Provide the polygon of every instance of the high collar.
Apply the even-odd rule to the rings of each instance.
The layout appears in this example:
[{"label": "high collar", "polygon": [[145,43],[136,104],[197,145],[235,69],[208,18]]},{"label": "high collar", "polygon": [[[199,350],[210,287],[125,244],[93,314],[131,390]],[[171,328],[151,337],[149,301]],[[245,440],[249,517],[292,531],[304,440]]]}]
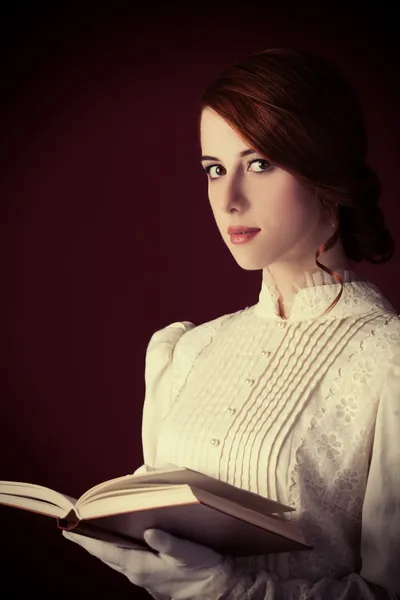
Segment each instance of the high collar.
[{"label": "high collar", "polygon": [[[293,282],[293,290],[295,294],[288,322],[312,320],[321,317],[323,313],[335,299],[341,290],[341,285],[330,275],[321,269],[307,270],[299,274]],[[367,313],[373,310],[383,310],[397,314],[393,307],[374,284],[357,274],[352,269],[331,269],[340,276],[343,282],[343,291],[338,303],[322,318],[329,319],[342,318]],[[268,268],[263,271],[263,279],[258,303],[254,307],[254,312],[260,317],[278,321],[287,320],[280,317],[279,302],[279,294],[273,277]]]}]

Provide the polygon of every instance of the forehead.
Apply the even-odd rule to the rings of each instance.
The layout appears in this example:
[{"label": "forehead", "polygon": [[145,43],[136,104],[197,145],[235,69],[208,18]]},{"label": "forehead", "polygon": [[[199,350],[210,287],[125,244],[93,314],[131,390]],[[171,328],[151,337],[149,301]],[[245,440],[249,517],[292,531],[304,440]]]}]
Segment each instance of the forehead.
[{"label": "forehead", "polygon": [[245,149],[249,147],[234,129],[218,114],[210,108],[206,108],[202,111],[200,125],[200,136],[203,153],[212,154],[219,156],[218,152],[231,152],[236,153],[241,150]]}]

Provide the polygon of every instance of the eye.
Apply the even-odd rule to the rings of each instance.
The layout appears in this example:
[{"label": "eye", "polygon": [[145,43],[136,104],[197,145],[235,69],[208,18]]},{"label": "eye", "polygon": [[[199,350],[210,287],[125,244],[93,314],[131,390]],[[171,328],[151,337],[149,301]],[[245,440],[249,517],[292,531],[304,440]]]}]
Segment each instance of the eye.
[{"label": "eye", "polygon": [[206,167],[204,167],[204,170],[207,175],[211,179],[215,179],[219,177],[218,173],[217,176],[210,176],[211,170],[211,169],[215,168],[222,169],[224,168],[222,166],[218,164],[213,164],[215,165],[210,165]]},{"label": "eye", "polygon": [[[249,162],[248,165],[248,169],[252,164],[257,163],[261,166],[261,170],[256,170],[252,172],[257,173],[262,173],[267,171],[271,169],[272,165],[268,160],[259,158],[258,159],[254,159]],[[224,172],[225,170],[223,166],[219,164],[214,164],[212,165],[208,165],[207,167],[203,167],[203,169],[209,178],[211,180],[218,179],[222,174],[214,171],[214,176],[211,175],[211,169],[222,169]]]},{"label": "eye", "polygon": [[249,168],[253,163],[262,163],[265,165],[263,169],[260,171],[254,171],[257,173],[263,172],[269,170],[272,166],[270,162],[265,159],[254,159],[248,163]]}]

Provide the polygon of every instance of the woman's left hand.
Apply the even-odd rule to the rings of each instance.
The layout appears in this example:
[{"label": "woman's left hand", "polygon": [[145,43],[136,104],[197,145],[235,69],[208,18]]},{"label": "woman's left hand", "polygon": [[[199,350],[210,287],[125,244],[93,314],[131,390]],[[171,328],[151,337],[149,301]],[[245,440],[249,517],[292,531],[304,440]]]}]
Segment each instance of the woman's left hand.
[{"label": "woman's left hand", "polygon": [[137,549],[126,549],[112,543],[96,540],[71,532],[63,531],[64,537],[79,544],[87,551],[101,560],[112,568],[123,574],[134,584],[144,588],[151,594],[158,594],[174,600],[187,600],[191,598],[216,598],[228,588],[228,582],[233,577],[226,558],[207,547],[185,540],[181,539],[161,530],[150,529],[145,531],[144,536],[146,543],[159,554]]}]

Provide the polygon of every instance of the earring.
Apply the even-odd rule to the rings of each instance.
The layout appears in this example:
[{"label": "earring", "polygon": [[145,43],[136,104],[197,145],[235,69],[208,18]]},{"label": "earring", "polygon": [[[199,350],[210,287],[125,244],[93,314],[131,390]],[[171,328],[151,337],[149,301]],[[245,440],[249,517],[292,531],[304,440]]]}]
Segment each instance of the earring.
[{"label": "earring", "polygon": [[[330,220],[329,218],[328,223],[331,227],[336,228],[337,223],[334,223],[331,218]],[[338,208],[339,204],[337,202],[336,204],[336,210],[338,210]]]},{"label": "earring", "polygon": [[[333,223],[330,218],[329,221],[329,225],[335,229],[336,229],[337,223]],[[339,219],[339,202],[336,202],[335,207],[337,212],[337,216]]]}]

